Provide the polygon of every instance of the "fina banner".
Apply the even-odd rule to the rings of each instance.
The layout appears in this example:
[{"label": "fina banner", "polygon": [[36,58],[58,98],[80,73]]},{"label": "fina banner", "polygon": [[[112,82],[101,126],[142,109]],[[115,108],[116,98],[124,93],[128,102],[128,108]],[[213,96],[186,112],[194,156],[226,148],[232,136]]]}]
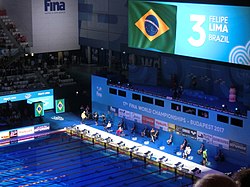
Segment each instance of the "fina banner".
[{"label": "fina banner", "polygon": [[244,6],[236,6],[204,4],[185,3],[133,0],[129,0],[128,26],[129,30],[129,38],[128,43],[129,47],[137,48],[192,57],[207,59],[244,65],[250,65],[250,23],[249,19],[250,15],[250,7]]},{"label": "fina banner", "polygon": [[56,110],[56,113],[64,113],[65,111],[65,100],[63,99],[57,99],[59,100],[55,100],[55,104],[56,108],[55,106]]},{"label": "fina banner", "polygon": [[78,0],[32,0],[32,35],[33,39],[31,47],[31,52],[36,53],[50,52],[59,51],[63,51],[79,49],[79,38],[78,15]]},{"label": "fina banner", "polygon": [[34,103],[34,111],[35,117],[45,116],[44,115],[44,113],[43,102],[38,102]]}]

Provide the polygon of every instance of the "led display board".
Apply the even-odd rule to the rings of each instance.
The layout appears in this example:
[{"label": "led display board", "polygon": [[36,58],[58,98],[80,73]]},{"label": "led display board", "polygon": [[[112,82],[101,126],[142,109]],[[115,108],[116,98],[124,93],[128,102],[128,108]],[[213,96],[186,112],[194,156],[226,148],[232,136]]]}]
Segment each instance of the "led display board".
[{"label": "led display board", "polygon": [[250,7],[203,4],[181,3],[165,2],[153,1],[129,0],[129,12],[128,16],[129,39],[128,43],[129,47],[150,50],[159,52],[168,53],[199,58],[207,59],[244,65],[250,65],[250,11]]},{"label": "led display board", "polygon": [[43,102],[43,109],[46,110],[53,109],[54,107],[54,98],[53,89],[49,89],[47,90],[43,90],[31,92],[28,92],[16,94],[1,96],[0,97],[0,105],[1,103],[5,103],[8,101],[14,102],[16,101],[27,100],[27,103],[31,104],[35,102],[39,102],[39,101]]}]

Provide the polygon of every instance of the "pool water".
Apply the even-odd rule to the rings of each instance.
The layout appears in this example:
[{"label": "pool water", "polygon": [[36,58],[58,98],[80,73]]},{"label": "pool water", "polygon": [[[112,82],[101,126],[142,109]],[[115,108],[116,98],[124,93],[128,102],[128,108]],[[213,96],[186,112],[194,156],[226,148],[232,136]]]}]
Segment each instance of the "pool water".
[{"label": "pool water", "polygon": [[162,171],[160,174],[158,167],[151,165],[146,165],[142,160],[132,159],[126,155],[118,154],[114,151],[109,149],[105,150],[102,146],[78,139],[73,138],[64,133],[52,134],[42,138],[25,142],[0,147],[0,186],[22,187],[35,186],[49,186],[58,187],[62,186],[77,187],[109,187],[134,186],[139,187],[143,186],[158,187],[170,187],[187,186],[192,183],[191,179],[184,177],[185,176],[175,178],[175,174],[168,171]]}]

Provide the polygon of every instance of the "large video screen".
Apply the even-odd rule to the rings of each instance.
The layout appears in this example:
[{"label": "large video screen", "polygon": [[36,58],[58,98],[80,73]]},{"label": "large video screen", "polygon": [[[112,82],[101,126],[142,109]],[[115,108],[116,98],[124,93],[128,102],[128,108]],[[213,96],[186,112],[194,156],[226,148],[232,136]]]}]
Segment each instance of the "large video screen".
[{"label": "large video screen", "polygon": [[5,103],[8,101],[14,102],[16,101],[27,100],[27,103],[32,104],[30,103],[39,102],[43,102],[43,109],[46,110],[53,109],[54,107],[54,98],[53,89],[49,89],[47,90],[43,90],[31,92],[28,92],[16,94],[1,96],[0,97],[0,105],[1,103]]},{"label": "large video screen", "polygon": [[250,7],[236,6],[216,5],[166,2],[153,1],[129,0],[129,12],[128,17],[129,39],[128,43],[129,47],[149,50],[180,55],[232,63],[250,66],[250,23],[249,19],[250,15]]}]

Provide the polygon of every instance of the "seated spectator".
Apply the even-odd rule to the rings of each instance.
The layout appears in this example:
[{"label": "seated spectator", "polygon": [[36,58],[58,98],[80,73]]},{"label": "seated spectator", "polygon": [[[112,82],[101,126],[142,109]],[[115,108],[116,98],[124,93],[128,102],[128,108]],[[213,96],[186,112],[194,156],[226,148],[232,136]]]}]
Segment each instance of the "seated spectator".
[{"label": "seated spectator", "polygon": [[167,144],[170,145],[173,143],[173,135],[171,133],[170,136],[168,140],[167,139]]},{"label": "seated spectator", "polygon": [[185,149],[183,153],[183,158],[185,159],[190,155],[191,151],[191,146],[188,144]]},{"label": "seated spectator", "polygon": [[201,155],[204,150],[205,150],[205,146],[203,142],[200,146],[201,147],[197,150],[197,154]]},{"label": "seated spectator", "polygon": [[215,160],[218,161],[224,161],[225,160],[224,155],[221,149],[219,149],[218,153],[215,157]]},{"label": "seated spectator", "polygon": [[197,181],[194,185],[194,187],[219,187],[223,186],[228,187],[237,187],[236,183],[229,177],[223,174],[208,174],[206,175]]},{"label": "seated spectator", "polygon": [[131,129],[131,134],[135,133],[136,129],[136,123],[134,123],[132,128]]},{"label": "seated spectator", "polygon": [[147,136],[147,131],[148,131],[147,127],[144,127],[143,131],[141,133],[142,138],[143,137]]},{"label": "seated spectator", "polygon": [[150,132],[151,141],[154,142],[154,138],[155,130],[153,127]]},{"label": "seated spectator", "polygon": [[118,128],[116,132],[116,135],[121,136],[123,132],[123,128],[121,126],[119,127]]},{"label": "seated spectator", "polygon": [[157,129],[153,135],[153,139],[152,140],[153,142],[158,138],[159,132]]},{"label": "seated spectator", "polygon": [[97,112],[94,112],[92,117],[95,121],[95,124],[98,125],[99,116]]},{"label": "seated spectator", "polygon": [[104,127],[106,131],[110,131],[112,126],[111,122],[109,120],[107,124],[105,127]]},{"label": "seated spectator", "polygon": [[102,120],[102,124],[105,125],[106,123],[106,117],[104,113],[101,115]]},{"label": "seated spectator", "polygon": [[187,140],[185,139],[184,138],[183,142],[180,147],[180,150],[185,150],[185,149],[187,145]]},{"label": "seated spectator", "polygon": [[246,168],[242,169],[237,172],[233,175],[233,179],[234,179],[238,187],[249,187],[250,183],[250,168]]},{"label": "seated spectator", "polygon": [[124,118],[122,118],[119,124],[120,127],[121,125],[122,129],[124,129],[125,131],[126,127],[126,126]]}]

